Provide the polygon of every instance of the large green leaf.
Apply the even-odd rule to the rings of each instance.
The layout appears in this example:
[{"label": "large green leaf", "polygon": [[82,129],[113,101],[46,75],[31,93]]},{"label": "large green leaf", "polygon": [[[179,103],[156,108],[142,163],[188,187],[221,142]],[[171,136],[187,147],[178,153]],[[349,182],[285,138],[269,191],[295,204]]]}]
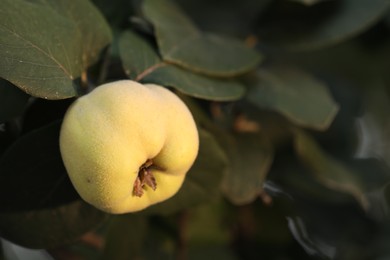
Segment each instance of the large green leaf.
[{"label": "large green leaf", "polygon": [[294,147],[298,157],[303,163],[318,180],[321,183],[325,186],[332,189],[350,194],[359,202],[364,209],[368,210],[368,201],[364,194],[364,185],[354,172],[349,168],[336,159],[325,153],[312,137],[301,130],[295,129],[294,132]]},{"label": "large green leaf", "polygon": [[38,129],[21,137],[13,144],[7,150],[0,159],[0,212],[19,211],[33,210],[57,206],[80,198],[71,184],[62,161],[59,149],[59,138],[60,122],[57,122]]},{"label": "large green leaf", "polygon": [[241,134],[227,135],[222,140],[221,135],[218,136],[228,156],[230,162],[227,173],[222,183],[222,189],[226,197],[232,202],[237,205],[243,205],[253,202],[263,190],[263,185],[273,160],[273,150],[271,145],[265,137],[259,134]]},{"label": "large green leaf", "polygon": [[9,82],[5,80],[0,78],[0,122],[3,122],[13,118],[13,117],[18,116],[22,113],[28,100],[29,96],[27,95],[15,86]]},{"label": "large green leaf", "polygon": [[[81,60],[82,54],[79,43],[81,38],[74,23],[67,19],[58,15],[55,11],[48,7],[20,0],[4,0],[0,12],[0,76],[8,80],[22,89],[29,94],[45,98],[57,98],[70,97],[76,94],[75,87],[73,83],[74,79],[80,76],[82,69],[82,64]],[[45,31],[41,30],[45,27]]]},{"label": "large green leaf", "polygon": [[198,156],[194,164],[188,173],[182,187],[176,195],[170,199],[147,209],[144,212],[148,214],[154,213],[165,214],[170,214],[183,209],[189,208],[195,205],[208,201],[219,194],[220,183],[226,170],[227,162],[225,155],[211,134],[203,130],[200,130],[200,147]]},{"label": "large green leaf", "polygon": [[53,208],[42,209],[33,211],[0,213],[0,236],[22,246],[32,248],[48,248],[61,246],[74,241],[87,232],[97,227],[105,219],[107,215],[82,201],[78,200],[71,203]]},{"label": "large green leaf", "polygon": [[120,53],[125,71],[131,78],[142,81],[144,83],[154,83],[172,87],[188,95],[199,98],[210,100],[217,100],[221,101],[236,100],[243,96],[244,92],[244,86],[233,80],[214,78],[194,73],[170,64],[163,62],[158,55],[153,47],[143,38],[131,31],[125,31],[121,36],[119,43]]},{"label": "large green leaf", "polygon": [[250,102],[261,108],[273,110],[280,113],[293,122],[301,126],[322,130],[327,129],[332,122],[338,111],[339,107],[334,101],[326,86],[320,81],[303,71],[297,69],[285,68],[272,68],[267,70],[263,69],[258,71],[258,80],[249,91],[247,97]]},{"label": "large green leaf", "polygon": [[69,1],[65,0],[49,1],[51,0],[35,0],[50,6],[60,14],[68,18],[74,22],[78,31],[82,38],[81,46],[82,52],[83,69],[87,68],[98,60],[101,50],[110,43],[112,39],[111,30],[104,18],[97,8],[88,0]]},{"label": "large green leaf", "polygon": [[183,12],[172,2],[168,0],[144,0],[143,9],[146,18],[150,20],[154,26],[156,32],[157,42],[163,59],[169,62],[185,67],[194,71],[210,75],[225,76],[229,76],[241,74],[249,71],[256,67],[262,58],[259,53],[247,47],[242,43],[237,40],[201,32]]},{"label": "large green leaf", "polygon": [[366,30],[377,22],[385,15],[388,10],[390,5],[390,1],[386,0],[344,0],[340,1],[327,1],[320,3],[308,8],[303,5],[298,5],[294,3],[280,2],[276,2],[273,7],[263,17],[259,24],[260,26],[259,33],[262,40],[267,43],[279,45],[293,51],[314,50],[336,44],[351,38]]},{"label": "large green leaf", "polygon": [[20,0],[4,0],[0,12],[0,76],[11,82],[29,94],[35,96],[48,99],[61,99],[75,96],[77,92],[74,80],[79,78],[88,65],[95,61],[101,49],[109,42],[111,37],[106,24],[94,7],[88,1],[78,1],[73,3],[65,2],[51,2],[47,4],[44,0],[31,2]]}]

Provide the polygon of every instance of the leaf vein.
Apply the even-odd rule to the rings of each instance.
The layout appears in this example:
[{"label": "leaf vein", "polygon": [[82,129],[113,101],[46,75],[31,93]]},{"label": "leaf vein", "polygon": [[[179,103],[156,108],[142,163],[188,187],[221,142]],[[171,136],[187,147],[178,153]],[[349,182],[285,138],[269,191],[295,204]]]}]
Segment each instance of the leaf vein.
[{"label": "leaf vein", "polygon": [[15,37],[20,39],[29,45],[33,48],[37,50],[44,55],[50,58],[53,62],[57,64],[60,69],[71,79],[73,79],[72,75],[69,72],[52,54],[49,48],[48,51],[50,53],[48,53],[40,47],[35,44],[27,39],[18,34],[18,33],[13,31],[9,29],[4,26],[1,27],[6,31],[7,31]]}]

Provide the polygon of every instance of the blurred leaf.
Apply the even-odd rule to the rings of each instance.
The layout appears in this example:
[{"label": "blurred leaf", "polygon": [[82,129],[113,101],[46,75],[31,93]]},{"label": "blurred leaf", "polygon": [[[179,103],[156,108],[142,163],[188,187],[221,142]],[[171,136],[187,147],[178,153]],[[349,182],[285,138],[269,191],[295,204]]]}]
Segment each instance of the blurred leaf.
[{"label": "blurred leaf", "polygon": [[140,80],[144,83],[155,83],[172,87],[188,95],[209,100],[217,100],[222,101],[235,100],[241,97],[244,93],[244,88],[240,83],[230,80],[226,80],[199,75],[167,63],[163,62],[150,44],[132,31],[125,31],[120,38],[119,45],[120,49],[120,53],[125,71],[130,77],[136,80]]},{"label": "blurred leaf", "polygon": [[28,100],[29,96],[15,86],[9,82],[5,80],[0,78],[0,122],[4,122],[22,114]]},{"label": "blurred leaf", "polygon": [[384,186],[370,192],[366,193],[366,195],[369,201],[370,205],[370,207],[368,213],[369,215],[377,220],[382,221],[388,221],[388,220],[390,216],[390,196],[389,183],[386,183]]},{"label": "blurred leaf", "polygon": [[[284,159],[275,164],[279,166],[278,172],[272,172],[279,175],[278,184],[283,177],[282,185],[284,189],[292,198],[293,207],[292,216],[299,216],[305,224],[304,230],[299,227],[301,223],[297,222],[293,227],[291,221],[289,224],[290,228],[300,228],[299,233],[301,233],[300,243],[304,242],[314,245],[327,255],[333,255],[336,248],[336,256],[340,250],[346,249],[351,250],[358,242],[364,248],[371,239],[374,231],[374,225],[377,227],[367,215],[367,210],[362,210],[361,204],[358,203],[355,195],[344,189],[338,189],[331,185],[327,185],[324,179],[336,171],[330,171],[328,167],[323,167],[326,171],[323,178],[316,173],[315,169],[304,162],[301,163],[296,160],[301,158],[296,158],[289,154],[289,156],[293,161]],[[342,257],[341,259],[361,259],[359,258],[346,258]],[[322,258],[314,257],[314,259],[329,259],[327,258]],[[362,259],[372,259],[372,257],[364,258]]]},{"label": "blurred leaf", "polygon": [[167,215],[202,203],[208,201],[219,194],[219,188],[221,180],[226,170],[227,161],[225,155],[211,134],[203,130],[200,130],[200,147],[198,156],[194,164],[187,175],[183,185],[179,191],[175,196],[168,200],[150,207],[143,211],[148,214],[157,213]]},{"label": "blurred leaf", "polygon": [[259,0],[255,1],[251,0],[239,0],[241,1],[233,0],[175,0],[184,11],[186,13],[193,19],[194,23],[204,30],[207,31],[220,33],[224,35],[233,35],[241,38],[245,38],[249,35],[253,34],[254,25],[257,20],[259,15],[264,11],[273,0]]},{"label": "blurred leaf", "polygon": [[259,107],[274,110],[285,116],[293,122],[301,126],[308,127],[320,130],[326,130],[334,119],[338,111],[339,107],[334,101],[330,93],[324,84],[305,72],[296,69],[286,68],[274,68],[266,70],[264,69],[258,71],[258,83],[250,89],[248,95],[248,100],[252,103]]},{"label": "blurred leaf", "polygon": [[[107,25],[93,6],[86,1],[77,1],[70,5],[68,1],[47,3],[42,0],[31,2],[20,0],[3,0],[0,15],[0,69],[0,76],[6,79],[33,96],[49,99],[62,99],[75,96],[77,92],[74,80],[78,78],[86,67],[96,60],[100,51],[109,41],[110,37]],[[56,10],[51,7],[55,6]]]},{"label": "blurred leaf", "polygon": [[293,62],[320,72],[339,77],[340,81],[343,77],[357,86],[364,86],[371,83],[367,82],[372,76],[382,70],[387,74],[387,67],[390,51],[390,47],[388,42],[383,42],[383,46],[376,46],[373,48],[366,48],[358,38],[356,38],[325,49],[318,50],[310,53],[310,55],[302,55],[302,53],[289,53],[288,57],[293,59]]},{"label": "blurred leaf", "polygon": [[0,159],[0,212],[32,210],[56,206],[75,200],[79,198],[70,181],[63,165],[59,149],[59,134],[61,122],[55,122],[50,125],[40,128],[19,138],[15,143],[10,146]]},{"label": "blurred leaf", "polygon": [[389,11],[386,16],[385,18],[385,22],[389,28],[390,26],[390,11]]},{"label": "blurred leaf", "polygon": [[109,226],[108,233],[106,237],[106,242],[104,250],[101,259],[113,259],[120,260],[137,259],[141,256],[144,243],[147,236],[148,227],[147,219],[141,215],[133,214],[126,214],[124,215],[116,215],[111,218]]},{"label": "blurred leaf", "polygon": [[189,253],[188,259],[191,260],[196,260],[200,259],[205,260],[213,260],[217,259],[232,260],[237,260],[241,259],[236,254],[229,246],[210,246],[208,247],[193,249],[190,248]]},{"label": "blurred leaf", "polygon": [[377,189],[383,186],[384,183],[390,182],[390,168],[385,159],[372,157],[373,158],[356,158],[356,157],[350,160],[343,160],[349,168],[354,171],[355,175],[362,180],[364,185],[365,191],[369,192]]},{"label": "blurred leaf", "polygon": [[157,0],[145,0],[143,5],[144,15],[151,21],[155,28],[157,41],[163,60],[185,67],[194,71],[210,75],[225,76],[232,76],[245,73],[256,67],[262,58],[258,52],[247,47],[242,43],[237,40],[210,34],[203,34],[182,11],[172,2],[168,0],[163,1]]},{"label": "blurred leaf", "polygon": [[287,0],[289,1],[298,2],[307,6],[309,6],[320,3],[326,1],[331,1],[329,0]]},{"label": "blurred leaf", "polygon": [[273,160],[273,149],[267,139],[263,136],[259,134],[236,134],[223,137],[221,132],[219,139],[228,156],[230,164],[226,175],[222,183],[222,189],[226,197],[232,202],[237,205],[243,205],[253,202],[263,190],[263,185]]},{"label": "blurred leaf", "polygon": [[355,173],[350,170],[346,165],[326,154],[316,142],[307,134],[304,131],[296,129],[294,132],[295,136],[294,141],[294,147],[298,157],[310,171],[317,180],[325,186],[334,190],[351,194],[361,205],[363,209],[367,210],[369,205],[367,199],[364,195],[364,190],[363,183],[357,178]]},{"label": "blurred leaf", "polygon": [[81,43],[83,67],[84,70],[96,62],[102,49],[108,45],[112,41],[111,29],[98,9],[88,0],[69,1],[65,0],[50,1],[44,0],[36,0],[50,6],[60,14],[68,18],[73,21],[82,39]]},{"label": "blurred leaf", "polygon": [[360,133],[360,141],[356,155],[363,158],[367,158],[372,157],[381,158],[389,163],[390,158],[389,141],[390,122],[389,119],[388,112],[390,108],[390,96],[386,84],[384,84],[383,79],[378,75],[372,75],[366,83],[365,88],[362,89],[362,93],[364,100],[365,107],[364,108],[364,114],[357,120]]},{"label": "blurred leaf", "polygon": [[368,159],[356,159],[351,162],[351,166],[355,171],[359,173],[359,177],[364,180],[364,183],[366,187],[366,195],[369,201],[370,205],[368,213],[373,218],[378,221],[382,221],[387,222],[390,216],[390,170],[389,166],[385,160],[381,160],[373,158]]},{"label": "blurred leaf", "polygon": [[34,211],[24,211],[9,213],[0,213],[0,236],[12,242],[28,248],[48,248],[57,247],[72,242],[88,231],[95,228],[106,218],[106,214],[96,209],[82,201],[78,200],[68,204],[53,208],[42,209]]},{"label": "blurred leaf", "polygon": [[339,104],[339,110],[330,127],[325,131],[319,132],[314,130],[312,133],[323,149],[330,152],[335,157],[347,158],[351,156],[356,156],[357,152],[357,148],[360,144],[362,133],[357,121],[363,111],[360,94],[358,92],[355,86],[351,86],[349,82],[344,80],[339,77],[331,77],[327,76],[321,78],[329,88],[336,103]]},{"label": "blurred leaf", "polygon": [[383,197],[385,204],[383,205],[384,207],[385,216],[386,216],[388,220],[388,218],[390,215],[390,184],[388,183],[384,186],[383,193]]},{"label": "blurred leaf", "polygon": [[[287,209],[289,215],[295,215],[296,200],[310,208],[313,204],[307,203],[308,200],[316,204],[320,209],[324,205],[338,205],[350,203],[352,202],[358,205],[356,201],[355,197],[342,191],[337,191],[324,185],[320,179],[314,174],[310,172],[312,169],[302,164],[296,156],[290,152],[281,158],[276,157],[275,161],[271,169],[270,176],[273,185],[275,182],[281,190],[276,192],[275,196],[283,196],[283,198],[287,203],[285,204],[291,207]],[[265,191],[269,191],[268,183],[267,181]],[[272,186],[270,191],[273,191]]]},{"label": "blurred leaf", "polygon": [[224,220],[226,220],[226,206],[224,205],[225,201],[219,199],[208,203],[203,204],[197,207],[193,207],[188,213],[188,226],[186,231],[187,233],[188,245],[190,249],[199,249],[225,245],[226,246],[230,243],[231,237],[231,231],[228,227],[224,225]]},{"label": "blurred leaf", "polygon": [[92,0],[92,1],[99,9],[105,16],[110,23],[111,24],[115,26],[121,26],[128,25],[128,21],[129,17],[133,12],[134,11],[133,4],[134,1],[124,0],[109,1],[103,0]]},{"label": "blurred leaf", "polygon": [[345,0],[341,1],[328,1],[308,8],[304,6],[299,6],[293,3],[282,2],[282,4],[275,4],[260,22],[260,28],[259,33],[264,42],[279,45],[289,50],[296,51],[300,51],[313,50],[331,46],[351,38],[366,30],[380,20],[386,13],[390,5],[389,0],[373,0],[369,1],[363,0]]},{"label": "blurred leaf", "polygon": [[335,255],[336,249],[335,247],[327,244],[322,241],[318,241],[312,238],[310,232],[307,231],[304,221],[299,217],[294,216],[292,217],[287,217],[288,225],[290,231],[296,241],[300,244],[307,254],[311,256],[314,259],[334,259]]},{"label": "blurred leaf", "polygon": [[177,255],[179,230],[182,226],[179,219],[178,221],[178,216],[183,215],[181,211],[179,214],[175,214],[170,216],[160,216],[156,215],[152,216],[148,216],[148,229],[147,236],[143,244],[142,259],[175,259]]}]

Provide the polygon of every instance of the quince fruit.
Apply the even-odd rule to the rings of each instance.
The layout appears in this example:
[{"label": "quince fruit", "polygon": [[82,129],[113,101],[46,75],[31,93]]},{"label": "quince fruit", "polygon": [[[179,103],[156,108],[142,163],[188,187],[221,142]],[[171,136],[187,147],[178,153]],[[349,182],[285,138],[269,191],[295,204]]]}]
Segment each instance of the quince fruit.
[{"label": "quince fruit", "polygon": [[97,208],[110,213],[123,213],[139,211],[149,206],[172,197],[181,187],[187,173],[197,157],[199,142],[198,131],[192,115],[186,106],[174,93],[163,87],[152,84],[142,84],[129,80],[122,80],[99,86],[89,93],[79,98],[70,106],[65,115],[60,132],[60,149],[63,161],[71,181],[76,190],[84,200]]}]

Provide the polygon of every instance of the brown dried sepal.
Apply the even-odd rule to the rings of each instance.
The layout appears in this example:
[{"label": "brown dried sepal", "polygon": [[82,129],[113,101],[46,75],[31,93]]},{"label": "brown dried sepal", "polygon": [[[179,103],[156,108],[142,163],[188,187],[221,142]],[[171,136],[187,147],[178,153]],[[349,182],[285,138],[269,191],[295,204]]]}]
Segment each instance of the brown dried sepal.
[{"label": "brown dried sepal", "polygon": [[153,165],[153,162],[149,159],[141,166],[136,179],[134,183],[133,191],[133,195],[138,197],[142,197],[146,185],[153,189],[154,190],[156,190],[157,186],[156,180],[151,170],[151,166]]}]

